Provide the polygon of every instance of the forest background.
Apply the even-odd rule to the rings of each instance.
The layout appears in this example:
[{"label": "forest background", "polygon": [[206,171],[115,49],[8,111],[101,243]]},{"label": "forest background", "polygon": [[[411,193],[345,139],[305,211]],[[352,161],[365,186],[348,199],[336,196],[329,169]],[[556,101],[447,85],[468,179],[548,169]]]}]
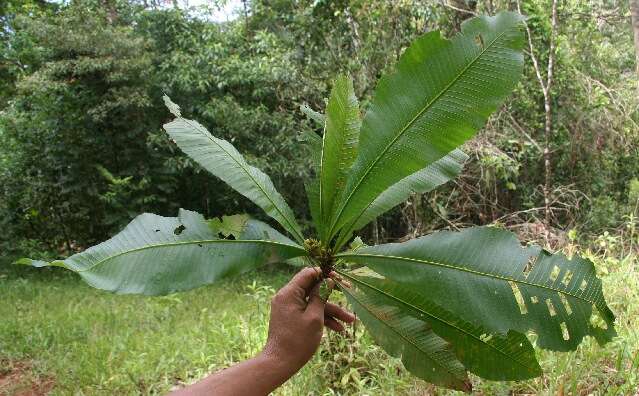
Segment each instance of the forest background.
[{"label": "forest background", "polygon": [[[64,345],[50,326],[28,345],[14,344],[16,335],[43,324],[47,312],[26,308],[53,298],[85,299],[99,292],[84,288],[73,275],[8,266],[16,257],[64,257],[110,237],[142,211],[173,217],[181,207],[212,217],[242,211],[260,215],[250,203],[183,155],[161,129],[171,117],[161,101],[164,92],[180,105],[187,117],[198,120],[216,135],[232,142],[251,162],[265,171],[309,228],[310,222],[302,181],[310,170],[310,160],[301,148],[300,134],[317,129],[298,109],[302,103],[323,112],[333,77],[347,72],[365,109],[379,75],[391,69],[405,47],[423,32],[439,29],[449,36],[455,34],[464,20],[475,14],[493,14],[502,9],[519,10],[528,17],[525,69],[520,85],[482,131],[464,150],[470,155],[461,177],[432,193],[416,195],[363,230],[364,240],[377,243],[412,238],[434,230],[493,224],[511,229],[526,241],[538,241],[553,250],[580,251],[596,261],[615,308],[629,316],[639,303],[636,291],[639,213],[639,0],[406,1],[244,0],[231,12],[225,1],[202,2],[190,7],[187,2],[152,0],[3,0],[0,4],[0,291],[2,317],[23,319],[0,324],[0,383],[17,371],[28,378],[17,385],[69,390],[78,384],[89,393],[100,390],[154,392],[194,379],[208,370],[248,356],[256,346],[240,347],[229,357],[211,352],[199,365],[192,358],[185,367],[158,369],[147,376],[141,374],[153,361],[143,362],[131,372],[110,364],[104,377],[88,372],[63,380],[61,371],[70,368],[53,349],[48,359],[40,354],[49,344]],[[550,358],[551,376],[522,387],[550,393],[567,381],[576,389],[636,389],[638,376],[622,374],[639,366],[637,333],[629,319],[623,339],[595,358],[595,382],[568,376],[561,381],[551,375],[558,362]],[[379,390],[390,384],[370,380],[364,373],[376,373],[370,360],[353,372],[351,362],[327,368],[336,377],[318,378],[347,393]],[[267,296],[274,290],[252,279],[285,279],[288,274],[271,270],[227,284],[229,304],[252,287]],[[144,307],[147,316],[158,322],[156,311],[182,300],[121,299],[101,293],[94,304],[127,304],[123,312],[133,306]],[[77,330],[83,322],[67,323],[70,306],[62,304],[57,320]],[[80,355],[99,366],[108,354],[106,350]],[[362,347],[388,365],[380,351],[364,338]],[[189,299],[222,292],[216,286],[188,294]],[[403,377],[408,394],[425,386]],[[87,324],[102,317],[84,305]],[[118,327],[111,323],[101,330],[115,336]],[[227,311],[252,306],[250,298],[244,305],[224,306]],[[246,342],[245,327],[238,327],[236,336]],[[148,342],[122,336],[123,343]],[[305,389],[300,383],[287,389]]]}]

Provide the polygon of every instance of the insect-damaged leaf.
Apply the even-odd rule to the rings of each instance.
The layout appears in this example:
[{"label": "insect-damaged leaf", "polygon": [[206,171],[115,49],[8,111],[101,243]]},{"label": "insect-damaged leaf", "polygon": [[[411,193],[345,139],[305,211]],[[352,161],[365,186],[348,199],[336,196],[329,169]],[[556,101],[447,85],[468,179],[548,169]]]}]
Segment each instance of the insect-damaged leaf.
[{"label": "insect-damaged leaf", "polygon": [[299,242],[303,241],[301,230],[295,219],[292,211],[283,198],[275,188],[269,177],[260,170],[248,164],[242,155],[228,141],[214,137],[200,123],[182,117],[178,106],[165,95],[164,100],[168,108],[177,117],[173,121],[164,125],[164,129],[181,149],[209,172],[219,178],[260,207],[270,216],[274,219]]},{"label": "insect-damaged leaf", "polygon": [[533,347],[523,334],[510,330],[507,335],[491,334],[487,329],[464,320],[431,301],[427,293],[420,292],[413,285],[403,284],[379,277],[359,276],[339,271],[355,287],[367,296],[368,300],[377,307],[389,309],[393,307],[404,315],[427,323],[437,335],[449,343],[456,358],[470,371],[487,379],[496,380],[520,380],[532,378],[541,374],[541,369],[536,359]]},{"label": "insect-damaged leaf", "polygon": [[[61,261],[53,261],[50,265],[61,265],[77,273],[93,287],[119,293],[134,293],[157,295],[187,290],[214,282],[224,277],[244,272],[270,262],[282,261],[305,255],[305,251],[287,238],[264,223],[247,219],[244,229],[235,240],[221,239],[200,214],[181,209],[178,217],[164,217],[152,214],[140,214],[122,231],[111,239]],[[43,266],[44,262],[31,262],[37,266]]]},{"label": "insect-damaged leaf", "polygon": [[235,214],[237,215],[223,216],[220,218],[215,218],[208,221],[209,226],[214,233],[219,233],[225,238],[233,237],[233,239],[239,239],[246,226],[249,219],[249,216],[245,214]]},{"label": "insect-damaged leaf", "polygon": [[[607,305],[592,262],[576,256],[569,260],[562,254],[551,254],[534,245],[523,248],[512,233],[497,228],[475,227],[459,232],[439,232],[407,242],[365,247],[355,252],[341,254],[337,256],[352,262],[364,264],[385,277],[401,284],[407,284],[427,294],[432,301],[456,315],[485,328],[491,333],[505,333],[512,329],[524,333],[531,329],[538,335],[537,343],[540,347],[561,351],[574,350],[585,335],[591,335],[602,343],[608,341],[615,335],[613,314]],[[601,327],[591,325],[590,320],[594,306],[605,322]],[[532,270],[525,271],[532,256],[536,261]],[[564,327],[569,336],[565,338]]]}]

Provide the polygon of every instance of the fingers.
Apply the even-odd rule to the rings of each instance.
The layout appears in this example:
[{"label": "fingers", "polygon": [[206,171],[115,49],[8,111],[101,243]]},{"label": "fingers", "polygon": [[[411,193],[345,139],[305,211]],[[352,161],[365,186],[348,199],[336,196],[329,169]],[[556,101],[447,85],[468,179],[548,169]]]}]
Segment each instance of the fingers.
[{"label": "fingers", "polygon": [[324,310],[325,315],[332,317],[344,322],[348,323],[352,323],[355,319],[355,315],[351,312],[335,304],[331,303],[326,303]]},{"label": "fingers", "polygon": [[347,323],[351,323],[355,321],[355,315],[349,311],[344,309],[336,304],[330,303],[326,303],[324,309],[324,322],[325,326],[334,331],[339,332],[344,331],[344,325],[340,321]]},{"label": "fingers", "polygon": [[276,295],[280,295],[284,299],[290,303],[293,302],[298,305],[302,311],[306,308],[307,302],[307,298],[312,287],[319,281],[321,272],[318,268],[304,268],[296,274],[293,277],[287,284],[280,289]]},{"label": "fingers", "polygon": [[306,308],[306,314],[320,318],[324,317],[324,312],[325,302],[319,294],[320,285],[318,282],[312,289],[310,293],[309,292],[309,297],[308,304]]},{"label": "fingers", "polygon": [[333,318],[328,316],[326,316],[324,320],[324,325],[330,329],[337,332],[341,332],[344,331],[344,326],[339,322]]},{"label": "fingers", "polygon": [[308,292],[320,279],[321,272],[318,267],[312,268],[308,267],[310,268],[305,268],[298,272],[291,280],[288,285],[298,287],[303,289]]},{"label": "fingers", "polygon": [[[344,327],[340,321],[347,323],[352,323],[355,319],[355,315],[351,312],[333,303],[326,303],[319,294],[321,283],[320,284],[321,272],[319,268],[314,268],[306,268],[298,272],[291,280],[288,285],[292,289],[303,290],[307,291],[308,299],[305,311],[306,315],[316,320],[323,321],[325,326],[335,331],[343,331]],[[334,286],[333,280],[328,279],[330,289]],[[330,275],[337,275],[333,273]]]}]

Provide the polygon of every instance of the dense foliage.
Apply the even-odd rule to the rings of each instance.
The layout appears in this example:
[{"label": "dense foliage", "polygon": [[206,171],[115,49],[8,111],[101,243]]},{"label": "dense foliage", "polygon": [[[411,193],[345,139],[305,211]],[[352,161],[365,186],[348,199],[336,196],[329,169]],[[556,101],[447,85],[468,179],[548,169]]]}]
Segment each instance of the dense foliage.
[{"label": "dense foliage", "polygon": [[[77,1],[52,4],[36,1],[3,1],[0,64],[0,138],[0,213],[2,250],[76,250],[109,236],[141,211],[172,215],[182,206],[209,215],[219,215],[244,204],[231,190],[205,174],[164,139],[161,126],[166,120],[159,93],[166,92],[196,119],[228,139],[254,163],[270,175],[297,212],[308,214],[301,192],[300,176],[307,175],[311,160],[295,146],[299,133],[316,128],[296,109],[301,103],[322,110],[330,79],[341,71],[350,73],[364,109],[379,74],[392,64],[409,41],[425,30],[456,31],[466,15],[436,3],[351,1],[347,2],[247,2],[247,9],[231,22],[216,23],[201,17],[207,14],[133,1]],[[468,166],[460,182],[434,194],[416,197],[365,229],[369,239],[387,240],[455,224],[484,224],[499,221],[527,235],[546,235],[551,243],[573,228],[581,235],[615,228],[635,209],[638,192],[636,178],[639,173],[636,80],[628,3],[622,0],[590,3],[560,3],[552,105],[554,134],[548,143],[552,161],[551,224],[544,224],[542,185],[545,177],[542,157],[544,113],[542,93],[530,60],[515,94],[486,127],[486,133],[466,149],[476,166]],[[542,70],[549,56],[550,9],[544,0],[523,1],[522,12],[528,15],[533,46]],[[491,12],[490,5],[479,4],[477,11]],[[505,9],[509,4],[489,3]]]}]

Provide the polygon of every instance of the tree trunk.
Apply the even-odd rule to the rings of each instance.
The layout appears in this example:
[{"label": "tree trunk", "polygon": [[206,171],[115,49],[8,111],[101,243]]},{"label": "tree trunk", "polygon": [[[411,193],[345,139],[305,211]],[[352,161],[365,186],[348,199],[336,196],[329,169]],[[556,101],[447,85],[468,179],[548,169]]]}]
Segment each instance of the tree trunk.
[{"label": "tree trunk", "polygon": [[553,0],[552,5],[551,30],[546,83],[546,87],[544,95],[545,124],[544,129],[545,144],[543,153],[544,161],[545,178],[543,191],[544,193],[545,218],[546,226],[549,226],[551,221],[550,195],[552,182],[552,173],[550,148],[552,131],[552,93],[551,93],[554,75],[554,62],[556,46],[557,26],[557,0]]},{"label": "tree trunk", "polygon": [[639,74],[639,0],[630,0],[630,6],[632,23],[634,35],[635,50],[636,56],[636,66],[637,74]]},{"label": "tree trunk", "polygon": [[[556,44],[556,39],[558,32],[557,0],[552,0],[551,7],[551,27],[546,78],[543,77],[542,72],[533,44],[531,31],[528,25],[525,25],[527,33],[531,60],[543,94],[544,104],[544,145],[543,149],[544,181],[542,185],[544,203],[545,226],[550,226],[551,220],[551,200],[552,174],[551,153],[550,149],[552,133],[552,88],[554,79],[554,75]],[[521,9],[520,0],[516,1],[518,13],[521,13]],[[546,232],[546,239],[548,236],[548,232]]]}]

